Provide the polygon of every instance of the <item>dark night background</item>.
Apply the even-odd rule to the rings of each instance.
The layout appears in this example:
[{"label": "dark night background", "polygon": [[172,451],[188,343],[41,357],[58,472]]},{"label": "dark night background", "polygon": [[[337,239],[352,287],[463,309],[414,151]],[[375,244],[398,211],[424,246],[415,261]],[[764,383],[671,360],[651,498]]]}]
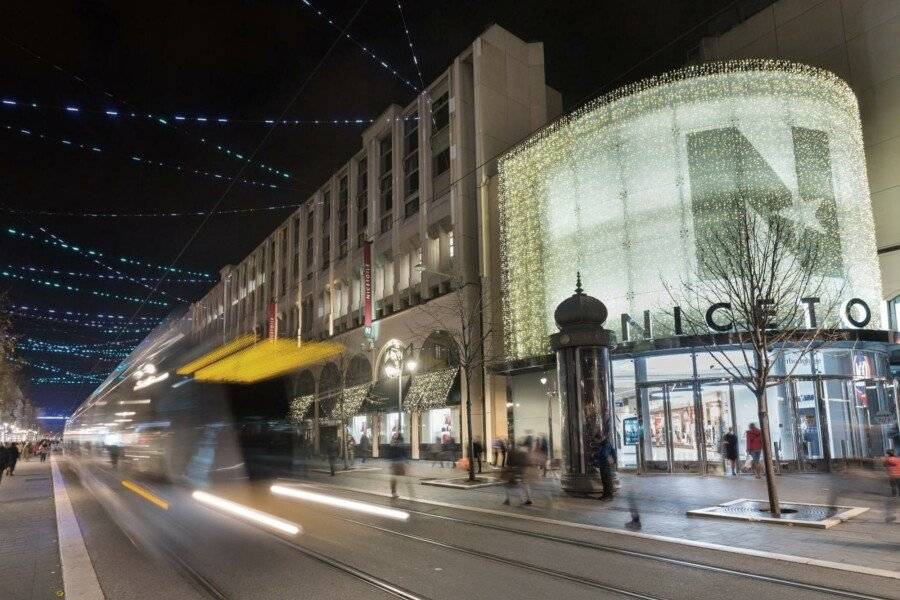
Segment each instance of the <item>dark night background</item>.
[{"label": "dark night background", "polygon": [[[132,162],[132,155],[233,175],[242,165],[213,149],[218,143],[248,155],[266,136],[267,125],[233,120],[278,117],[325,54],[339,33],[299,0],[249,2],[96,2],[8,3],[0,12],[0,98],[18,100],[18,106],[0,105],[0,248],[2,269],[30,266],[106,274],[103,268],[72,253],[8,235],[7,227],[37,233],[40,226],[68,241],[115,256],[124,255],[163,265],[171,264],[200,225],[202,218],[93,218],[50,216],[9,211],[140,212],[209,210],[228,188],[222,181]],[[613,87],[683,63],[689,50],[704,35],[713,35],[764,6],[766,1],[729,3],[722,0],[471,1],[406,3],[403,9],[427,85],[482,31],[495,22],[527,41],[544,41],[548,83],[562,93],[566,111]],[[294,189],[259,189],[237,183],[222,199],[221,210],[300,202],[358,149],[362,125],[294,125],[276,127],[260,149],[256,159],[293,174],[289,181],[250,165],[243,177]],[[330,53],[286,114],[293,119],[369,118],[378,116],[392,101],[405,106],[415,93],[345,39]],[[176,263],[178,267],[215,273],[222,265],[240,260],[289,214],[287,210],[213,216]],[[347,32],[385,59],[406,78],[419,85],[395,0],[369,0]],[[0,288],[7,293],[6,304],[132,316],[139,305],[2,278]],[[15,334],[51,342],[90,344],[118,338],[85,326],[15,317]],[[94,385],[29,385],[25,391],[45,412],[67,414],[90,393]],[[79,373],[107,374],[116,362],[24,351],[20,356]],[[204,115],[212,122],[164,127],[147,119],[107,118],[104,109],[165,115]],[[143,298],[150,292],[133,283],[51,276],[61,282]],[[343,27],[361,3],[318,0],[315,4]],[[203,294],[207,285],[171,282],[162,288],[192,301]],[[104,148],[101,154],[35,138],[38,133]],[[159,270],[115,264],[131,276],[159,276]],[[161,317],[170,309],[145,306],[140,316]],[[78,114],[44,106],[82,108]],[[214,123],[216,116],[233,119],[227,126]],[[28,368],[28,377],[52,374]],[[119,339],[140,339],[132,332]],[[37,102],[37,110],[21,104]]]}]

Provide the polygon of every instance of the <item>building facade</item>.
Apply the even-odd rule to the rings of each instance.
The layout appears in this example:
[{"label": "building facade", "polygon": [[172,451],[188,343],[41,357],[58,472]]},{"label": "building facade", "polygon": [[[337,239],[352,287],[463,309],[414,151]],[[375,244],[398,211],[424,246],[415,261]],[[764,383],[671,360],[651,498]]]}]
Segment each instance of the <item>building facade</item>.
[{"label": "building facade", "polygon": [[[899,339],[881,320],[882,290],[857,100],[848,85],[830,72],[787,61],[750,60],[706,63],[663,74],[614,91],[539,131],[501,157],[497,186],[499,213],[500,297],[507,365],[499,371],[507,378],[508,427],[516,437],[545,435],[561,441],[554,357],[548,354],[555,308],[570,295],[576,269],[586,290],[604,301],[613,317],[607,325],[618,339],[612,351],[612,379],[616,433],[623,464],[643,471],[724,473],[723,437],[730,428],[740,434],[759,419],[756,398],[718,355],[724,350],[732,365],[744,364],[745,349],[728,334],[740,326],[710,323],[705,331],[686,331],[673,306],[692,307],[688,282],[701,279],[702,252],[718,251],[710,243],[721,230],[750,212],[769,227],[784,226],[788,255],[802,256],[801,244],[817,247],[819,319],[836,341],[806,356],[798,349],[779,354],[768,396],[768,416],[777,463],[781,469],[806,471],[830,468],[835,460],[872,460],[897,443],[897,389],[888,367],[889,354]],[[713,350],[696,335],[718,334]]]},{"label": "building facade", "polygon": [[719,36],[704,39],[694,56],[700,61],[759,58],[766,59],[786,59],[825,69],[837,75],[851,87],[859,102],[878,257],[881,271],[883,299],[891,305],[886,315],[890,327],[898,329],[900,304],[900,174],[896,168],[900,155],[900,44],[900,4],[892,0],[778,0]]}]

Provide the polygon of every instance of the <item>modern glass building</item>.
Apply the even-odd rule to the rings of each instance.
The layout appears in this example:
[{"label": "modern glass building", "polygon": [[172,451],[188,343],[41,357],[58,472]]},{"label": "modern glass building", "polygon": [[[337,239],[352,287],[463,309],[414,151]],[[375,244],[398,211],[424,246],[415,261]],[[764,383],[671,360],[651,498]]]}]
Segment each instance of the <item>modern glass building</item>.
[{"label": "modern glass building", "polygon": [[[872,458],[897,442],[897,393],[888,365],[888,354],[898,341],[895,333],[882,330],[882,294],[857,103],[847,84],[829,72],[785,61],[751,60],[700,65],[661,75],[616,91],[551,124],[503,156],[499,164],[503,323],[507,365],[507,420],[511,435],[551,433],[559,441],[559,411],[551,390],[555,377],[547,339],[555,330],[552,310],[570,294],[576,268],[581,271],[586,291],[606,303],[612,316],[606,324],[620,340],[612,352],[616,422],[624,464],[646,471],[722,471],[721,437],[731,427],[740,435],[758,418],[755,397],[705,350],[677,330],[671,306],[682,304],[685,282],[697,277],[698,256],[722,222],[750,210],[766,223],[780,222],[820,247],[817,275],[824,281],[821,303],[838,307],[825,322],[834,341],[795,365],[789,351],[775,368],[792,378],[768,390],[768,411],[775,454],[782,469],[816,470],[835,460]],[[636,423],[641,434],[634,444],[622,434]],[[729,347],[728,332],[716,341]]]}]

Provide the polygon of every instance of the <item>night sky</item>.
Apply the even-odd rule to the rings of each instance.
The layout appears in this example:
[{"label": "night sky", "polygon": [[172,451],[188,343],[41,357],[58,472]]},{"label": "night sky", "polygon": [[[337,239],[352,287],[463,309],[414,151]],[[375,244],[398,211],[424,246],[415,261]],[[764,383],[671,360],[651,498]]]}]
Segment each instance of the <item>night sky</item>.
[{"label": "night sky", "polygon": [[[0,272],[80,287],[77,292],[6,276],[0,279],[6,310],[58,319],[15,316],[15,331],[31,349],[19,351],[21,359],[78,374],[105,375],[116,363],[114,356],[97,357],[95,349],[130,348],[129,344],[106,345],[144,337],[141,332],[111,333],[82,324],[93,317],[53,314],[47,310],[110,314],[158,319],[180,304],[171,295],[194,301],[206,291],[208,283],[167,282],[151,300],[171,302],[168,307],[144,305],[127,300],[92,295],[91,290],[144,300],[151,291],[133,282],[25,271],[29,267],[93,275],[115,275],[82,254],[41,242],[52,234],[80,248],[104,252],[103,261],[131,277],[159,277],[161,270],[119,262],[119,257],[215,274],[222,265],[239,261],[288,215],[291,209],[212,216],[200,230],[203,217],[93,218],[39,214],[43,211],[81,213],[154,213],[210,210],[260,207],[301,202],[358,149],[363,125],[296,125],[272,127],[260,121],[286,113],[287,120],[376,118],[391,102],[406,106],[416,93],[346,38],[335,43],[341,29],[360,10],[347,32],[416,85],[420,86],[396,0],[342,1],[311,1],[337,24],[337,30],[300,0],[248,2],[96,2],[8,3],[0,12],[0,99],[17,102],[0,106]],[[402,7],[426,85],[482,31],[495,22],[527,41],[544,41],[548,83],[562,93],[566,110],[626,82],[682,64],[691,45],[769,3],[761,0],[740,14],[721,0],[635,0],[564,2],[458,0],[454,2],[409,2]],[[50,414],[68,414],[96,385],[26,384],[26,393]],[[288,179],[217,151],[217,144],[248,157],[258,148],[254,160],[291,174]],[[85,356],[37,351],[34,343],[78,344]],[[31,366],[26,377],[74,377]],[[174,120],[174,115],[208,117],[208,123]],[[274,188],[225,181],[236,175]],[[36,241],[8,233],[8,228],[36,236]],[[223,175],[223,179],[194,174],[195,170]],[[137,317],[128,328],[148,326]]]}]

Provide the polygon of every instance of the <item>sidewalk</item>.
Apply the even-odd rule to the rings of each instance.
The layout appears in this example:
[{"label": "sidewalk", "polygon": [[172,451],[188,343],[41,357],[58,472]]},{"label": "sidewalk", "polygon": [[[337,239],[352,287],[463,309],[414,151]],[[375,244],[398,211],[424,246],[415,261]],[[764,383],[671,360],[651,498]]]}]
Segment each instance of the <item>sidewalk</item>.
[{"label": "sidewalk", "polygon": [[36,457],[29,462],[19,460],[14,476],[3,476],[0,486],[0,597],[4,600],[18,600],[57,599],[63,596],[62,574],[59,557],[55,510],[50,461],[40,463]]},{"label": "sidewalk", "polygon": [[[448,468],[432,468],[431,463],[414,461],[409,464],[407,480],[399,489],[402,496],[409,492],[418,499],[469,507],[508,511],[514,513],[625,530],[625,523],[630,520],[628,496],[632,495],[640,511],[643,526],[641,533],[848,564],[900,573],[900,522],[885,523],[885,507],[889,489],[878,472],[866,477],[839,475],[784,475],[777,478],[780,499],[788,501],[868,507],[870,511],[828,530],[686,516],[688,510],[706,507],[740,498],[766,499],[765,482],[746,475],[739,478],[690,475],[643,475],[620,474],[621,488],[613,501],[605,502],[560,494],[557,478],[540,479],[534,486],[534,506],[502,506],[504,488],[500,485],[467,490],[419,485],[426,478],[464,477],[466,473]],[[312,479],[322,483],[383,494],[388,491],[389,463],[375,459],[367,462],[366,467],[380,466],[382,470],[339,473],[333,477],[313,472]],[[894,508],[900,514],[900,502],[894,501]]]}]

